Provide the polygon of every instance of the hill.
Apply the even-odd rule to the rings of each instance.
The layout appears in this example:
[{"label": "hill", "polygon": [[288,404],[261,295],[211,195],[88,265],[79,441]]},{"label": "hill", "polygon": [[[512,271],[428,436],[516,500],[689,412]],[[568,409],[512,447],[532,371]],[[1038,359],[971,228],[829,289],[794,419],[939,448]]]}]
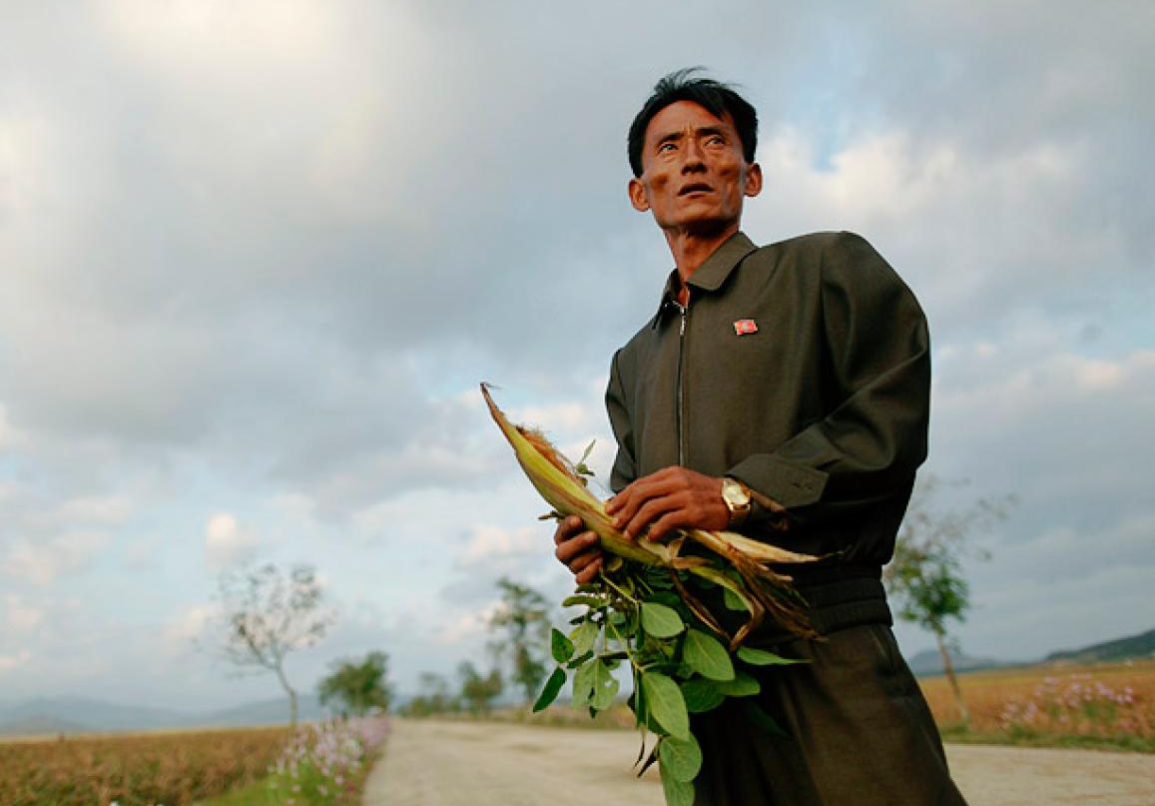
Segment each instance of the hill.
[{"label": "hill", "polygon": [[1046,662],[1065,662],[1084,663],[1110,661],[1119,661],[1136,658],[1145,658],[1155,655],[1155,629],[1143,633],[1092,645],[1079,649],[1056,651],[1046,657]]},{"label": "hill", "polygon": [[[906,660],[913,674],[919,677],[930,677],[944,674],[945,672],[941,656],[937,649],[930,649],[917,653]],[[1008,665],[1004,662],[989,658],[978,658],[965,655],[952,653],[951,658],[956,672],[960,673],[998,667]]]}]

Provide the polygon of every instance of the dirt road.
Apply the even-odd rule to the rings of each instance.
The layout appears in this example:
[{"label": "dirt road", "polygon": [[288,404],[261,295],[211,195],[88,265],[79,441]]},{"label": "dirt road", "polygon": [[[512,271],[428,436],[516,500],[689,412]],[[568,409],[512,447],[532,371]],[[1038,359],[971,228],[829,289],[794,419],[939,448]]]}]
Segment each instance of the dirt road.
[{"label": "dirt road", "polygon": [[[629,770],[638,750],[637,736],[630,732],[528,727],[502,724],[397,720],[382,759],[371,775],[364,806],[662,806],[664,802],[657,776],[651,771],[639,782]],[[1040,804],[1094,804],[1098,806],[1155,806],[1155,757],[1148,755],[957,745],[947,748],[952,771],[970,806],[1036,806]]]}]

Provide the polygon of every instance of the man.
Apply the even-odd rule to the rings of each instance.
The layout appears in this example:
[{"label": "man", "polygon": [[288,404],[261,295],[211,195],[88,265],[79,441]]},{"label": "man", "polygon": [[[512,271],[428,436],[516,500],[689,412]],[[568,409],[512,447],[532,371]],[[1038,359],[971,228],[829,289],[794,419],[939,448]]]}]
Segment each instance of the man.
[{"label": "man", "polygon": [[[754,109],[729,87],[681,70],[661,80],[631,126],[629,198],[636,211],[650,212],[668,241],[675,263],[656,314],[613,358],[606,401],[618,448],[610,484],[618,494],[606,505],[617,526],[636,539],[660,540],[676,528],[740,531],[794,550],[833,558],[813,566],[791,569],[821,640],[798,640],[773,624],[764,625],[748,642],[809,663],[763,670],[759,702],[789,736],[772,737],[728,703],[693,720],[705,760],[696,785],[696,804],[960,804],[929,709],[896,647],[880,575],[891,554],[918,467],[925,458],[929,392],[929,344],[923,313],[908,288],[865,240],[846,233],[810,235],[758,249],[739,229],[744,200],[761,192],[764,176],[754,160],[758,123]],[[581,583],[595,579],[603,563],[596,537],[573,517],[558,526],[556,554]]]}]

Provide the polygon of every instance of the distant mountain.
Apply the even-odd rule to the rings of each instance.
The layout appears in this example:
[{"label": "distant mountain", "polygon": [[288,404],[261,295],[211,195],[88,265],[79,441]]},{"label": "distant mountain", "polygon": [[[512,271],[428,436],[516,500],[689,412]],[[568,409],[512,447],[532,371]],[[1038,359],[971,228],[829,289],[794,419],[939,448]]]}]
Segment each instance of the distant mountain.
[{"label": "distant mountain", "polygon": [[[254,702],[196,717],[191,724],[198,726],[219,726],[223,727],[286,724],[289,719],[290,706],[287,698],[276,699]],[[319,699],[313,695],[298,695],[298,719],[302,721],[320,720],[332,715],[329,710],[321,705]]]},{"label": "distant mountain", "polygon": [[81,724],[51,717],[39,716],[33,716],[6,722],[0,726],[0,735],[19,736],[41,736],[90,732],[92,731]]},{"label": "distant mountain", "polygon": [[[139,731],[175,728],[221,727],[287,724],[289,717],[289,704],[287,698],[256,702],[208,713],[195,713],[119,704],[82,697],[38,698],[0,708],[0,735],[26,735],[71,734],[91,732]],[[299,699],[299,720],[306,721],[322,719],[329,715],[314,695],[301,695]]]},{"label": "distant mountain", "polygon": [[1155,655],[1155,629],[1143,633],[1092,645],[1079,649],[1054,652],[1046,657],[1046,662],[1068,662],[1081,663],[1124,660],[1136,658],[1145,658]]},{"label": "distant mountain", "polygon": [[120,704],[82,697],[58,697],[54,698],[40,698],[12,705],[0,712],[0,734],[28,733],[27,726],[36,724],[57,725],[46,732],[53,733],[73,733],[83,731],[145,730],[181,726],[191,717],[178,711]]},{"label": "distant mountain", "polygon": [[[914,675],[921,677],[930,677],[944,674],[945,671],[940,652],[936,649],[927,649],[907,659],[907,663]],[[961,654],[951,653],[951,659],[956,673],[975,671],[1009,665],[1003,662],[988,658],[976,658]]]}]

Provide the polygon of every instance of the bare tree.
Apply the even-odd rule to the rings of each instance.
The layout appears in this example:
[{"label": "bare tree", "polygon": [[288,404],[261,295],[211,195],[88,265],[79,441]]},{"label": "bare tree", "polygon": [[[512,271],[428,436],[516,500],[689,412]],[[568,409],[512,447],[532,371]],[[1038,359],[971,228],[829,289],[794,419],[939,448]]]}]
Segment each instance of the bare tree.
[{"label": "bare tree", "polygon": [[963,725],[969,724],[969,713],[952,662],[947,620],[964,621],[971,604],[969,585],[962,572],[962,562],[968,554],[987,560],[987,552],[967,545],[966,539],[971,533],[988,529],[996,522],[1004,518],[1016,499],[1010,495],[995,499],[980,499],[963,510],[944,510],[933,505],[933,499],[944,482],[931,475],[920,479],[898,536],[893,561],[885,568],[884,577],[888,590],[898,603],[898,616],[933,632]]},{"label": "bare tree", "polygon": [[287,574],[272,563],[257,567],[247,567],[223,571],[218,582],[226,630],[222,654],[239,668],[273,672],[290,699],[290,725],[296,726],[298,714],[298,695],[286,676],[285,659],[290,652],[313,645],[323,637],[335,618],[333,612],[325,607],[322,592],[312,566],[294,565]]}]

